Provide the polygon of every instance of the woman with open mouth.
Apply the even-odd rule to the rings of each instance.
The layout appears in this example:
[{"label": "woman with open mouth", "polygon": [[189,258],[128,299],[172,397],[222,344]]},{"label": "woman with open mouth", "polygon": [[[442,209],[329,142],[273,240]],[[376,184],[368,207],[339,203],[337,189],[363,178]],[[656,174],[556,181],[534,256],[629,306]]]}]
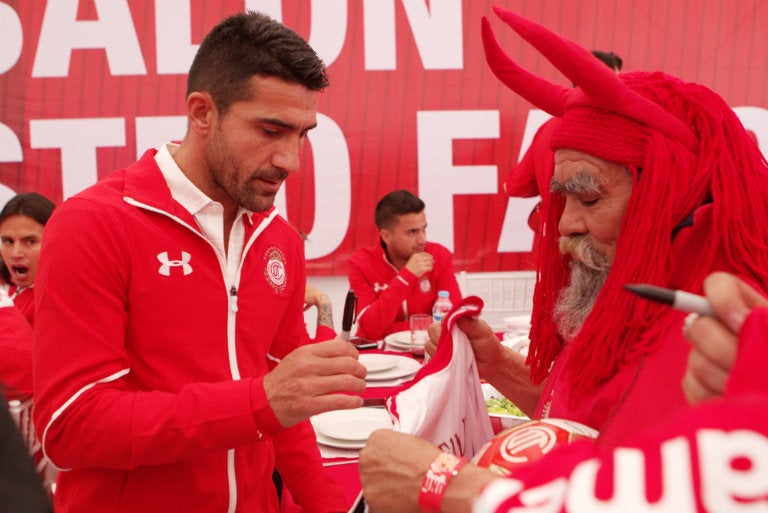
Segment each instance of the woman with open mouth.
[{"label": "woman with open mouth", "polygon": [[33,285],[40,253],[40,249],[44,227],[52,213],[55,205],[48,198],[36,193],[25,193],[16,196],[9,200],[0,212],[0,255],[2,259],[0,266],[0,275],[9,287],[8,292],[16,307],[22,310],[30,324],[33,325],[34,315],[34,304]]}]

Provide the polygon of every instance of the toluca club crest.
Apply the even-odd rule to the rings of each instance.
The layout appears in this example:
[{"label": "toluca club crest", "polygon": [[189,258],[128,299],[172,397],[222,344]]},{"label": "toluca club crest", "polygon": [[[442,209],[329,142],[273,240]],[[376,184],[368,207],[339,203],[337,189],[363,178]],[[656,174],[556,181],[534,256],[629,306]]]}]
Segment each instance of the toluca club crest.
[{"label": "toluca club crest", "polygon": [[268,283],[276,294],[283,294],[286,288],[287,277],[286,275],[285,258],[281,250],[277,246],[272,246],[266,250],[264,258],[265,262],[265,275]]}]

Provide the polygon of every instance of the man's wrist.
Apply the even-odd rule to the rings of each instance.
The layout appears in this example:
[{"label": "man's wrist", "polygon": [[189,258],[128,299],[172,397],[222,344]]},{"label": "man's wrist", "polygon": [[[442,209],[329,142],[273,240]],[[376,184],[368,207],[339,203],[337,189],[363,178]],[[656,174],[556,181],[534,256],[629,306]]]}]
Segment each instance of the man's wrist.
[{"label": "man's wrist", "polygon": [[468,461],[464,458],[459,457],[449,453],[440,453],[432,462],[427,470],[420,489],[418,499],[418,503],[420,510],[424,513],[439,513],[441,509],[441,505],[448,486],[453,478]]}]

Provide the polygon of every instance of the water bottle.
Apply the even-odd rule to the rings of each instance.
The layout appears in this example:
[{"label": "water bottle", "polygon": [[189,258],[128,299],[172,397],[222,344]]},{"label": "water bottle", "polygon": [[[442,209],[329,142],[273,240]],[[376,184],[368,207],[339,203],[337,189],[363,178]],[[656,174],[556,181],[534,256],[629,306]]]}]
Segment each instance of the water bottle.
[{"label": "water bottle", "polygon": [[433,306],[432,314],[434,322],[439,322],[449,313],[453,306],[449,298],[449,292],[444,290],[438,291],[438,297]]}]

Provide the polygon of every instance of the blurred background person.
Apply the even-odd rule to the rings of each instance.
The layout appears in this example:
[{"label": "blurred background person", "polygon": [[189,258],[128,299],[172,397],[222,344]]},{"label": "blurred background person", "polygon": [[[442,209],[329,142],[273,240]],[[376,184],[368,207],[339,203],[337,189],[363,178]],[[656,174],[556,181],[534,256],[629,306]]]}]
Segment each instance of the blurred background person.
[{"label": "blurred background person", "polygon": [[0,212],[0,255],[2,259],[0,266],[0,275],[8,287],[8,292],[16,307],[20,309],[32,325],[34,318],[34,280],[36,275],[44,226],[48,221],[55,207],[54,203],[38,193],[31,192],[18,195],[9,200]]},{"label": "blurred background person", "polygon": [[375,210],[375,223],[380,237],[376,245],[357,249],[351,257],[348,266],[348,274],[350,289],[354,290],[358,298],[357,335],[368,340],[379,340],[391,333],[410,329],[409,316],[417,313],[430,314],[440,290],[448,291],[451,302],[455,305],[461,300],[461,293],[453,269],[451,252],[445,246],[426,240],[427,222],[424,202],[408,190],[396,190],[385,195],[377,204]]}]

